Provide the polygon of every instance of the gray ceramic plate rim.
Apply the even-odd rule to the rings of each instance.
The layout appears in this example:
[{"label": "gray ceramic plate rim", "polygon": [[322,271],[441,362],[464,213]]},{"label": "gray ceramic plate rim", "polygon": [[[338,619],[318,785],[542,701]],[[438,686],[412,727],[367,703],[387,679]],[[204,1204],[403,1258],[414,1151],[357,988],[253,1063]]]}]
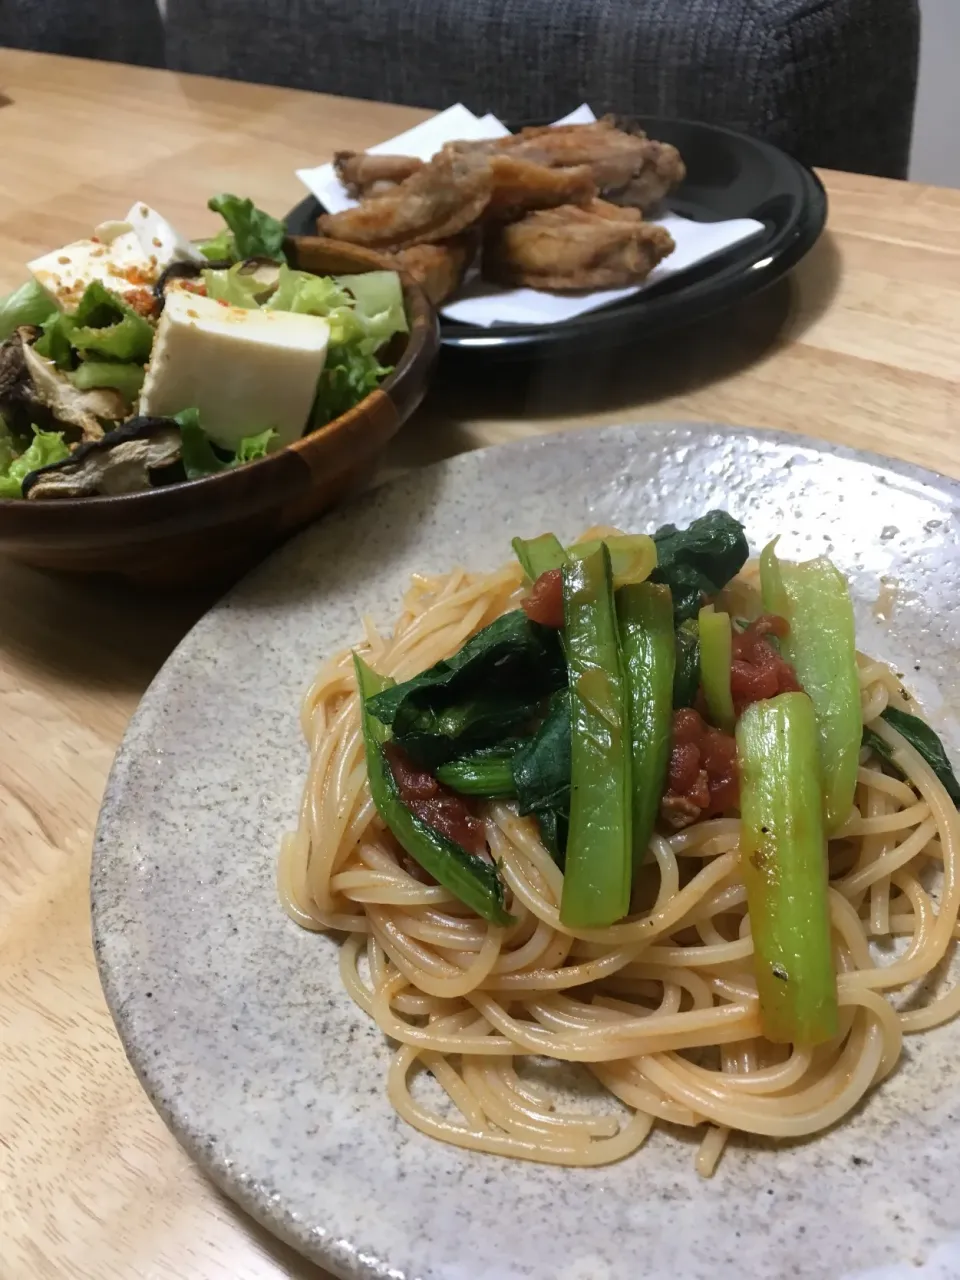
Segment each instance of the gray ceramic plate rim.
[{"label": "gray ceramic plate rim", "polygon": [[[231,615],[312,545],[322,543],[331,524],[329,520],[305,533],[257,569],[206,616],[178,647],[150,687],[126,734],[108,781],[95,839],[92,896],[94,942],[101,980],[128,1057],[155,1106],[185,1148],[219,1186],[265,1226],[338,1275],[354,1277],[434,1277],[555,1274],[504,1258],[502,1268],[486,1259],[474,1272],[470,1258],[432,1265],[431,1248],[408,1239],[402,1258],[369,1249],[361,1231],[343,1232],[338,1221],[310,1221],[292,1207],[274,1179],[264,1177],[254,1161],[238,1161],[231,1152],[232,1145],[191,1106],[189,1078],[168,1067],[162,1051],[141,1039],[138,1021],[144,1014],[144,975],[136,947],[136,930],[151,911],[148,894],[131,892],[130,873],[142,852],[128,790],[130,767],[146,748],[139,735],[162,710],[168,685],[175,673],[195,660],[198,643],[231,626]],[[435,477],[452,482],[508,461],[512,470],[532,473],[546,454],[585,450],[591,455],[627,438],[664,449],[664,464],[687,450],[735,450],[739,441],[747,451],[825,458],[862,465],[882,485],[897,477],[896,493],[916,493],[950,513],[960,511],[960,484],[908,463],[791,434],[697,423],[639,423],[630,428],[610,428],[534,438],[461,456],[397,481],[341,510],[329,519],[342,525],[362,517],[392,489],[413,483],[428,487]],[[950,1265],[960,1267],[960,1254],[948,1240],[960,1225],[960,1219],[945,1221],[928,1213],[935,1226],[923,1248]],[[726,1274],[716,1252],[700,1257],[689,1250],[672,1275],[697,1280],[702,1276]],[[563,1269],[568,1280],[597,1280],[622,1273],[599,1260],[593,1270]],[[599,1173],[590,1186],[612,1185],[629,1162]],[[731,1261],[751,1249],[747,1239],[723,1242]],[[500,1167],[488,1157],[471,1157],[496,1177]],[[282,600],[267,608],[263,619],[269,628],[276,607],[283,614]],[[908,1259],[891,1246],[881,1260]],[[759,1256],[752,1275],[769,1275]],[[428,1142],[406,1129],[402,1141]],[[750,1224],[757,1235],[769,1214]],[[439,1163],[447,1148],[430,1146]],[[899,1268],[882,1272],[884,1278],[901,1275]],[[822,1273],[798,1269],[790,1274],[809,1276]],[[881,1276],[880,1272],[855,1270],[857,1275]],[[769,1158],[769,1152],[759,1151],[755,1159]],[[950,1170],[960,1175],[960,1159]]]}]

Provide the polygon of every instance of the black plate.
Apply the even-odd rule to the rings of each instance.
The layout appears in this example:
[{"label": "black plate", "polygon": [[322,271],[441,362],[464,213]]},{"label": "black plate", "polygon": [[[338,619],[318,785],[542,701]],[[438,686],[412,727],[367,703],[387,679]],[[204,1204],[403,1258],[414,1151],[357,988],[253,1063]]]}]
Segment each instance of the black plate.
[{"label": "black plate", "polygon": [[[496,325],[486,329],[441,318],[441,341],[444,348],[502,358],[531,358],[564,353],[572,345],[594,347],[633,342],[703,318],[772,284],[791,270],[812,247],[826,224],[827,196],[816,174],[773,146],[719,126],[642,116],[637,122],[654,138],[677,146],[687,166],[687,179],[666,203],[672,212],[703,222],[749,217],[764,223],[763,233],[634,297],[556,325]],[[314,235],[320,204],[311,195],[286,217],[291,234]]]}]

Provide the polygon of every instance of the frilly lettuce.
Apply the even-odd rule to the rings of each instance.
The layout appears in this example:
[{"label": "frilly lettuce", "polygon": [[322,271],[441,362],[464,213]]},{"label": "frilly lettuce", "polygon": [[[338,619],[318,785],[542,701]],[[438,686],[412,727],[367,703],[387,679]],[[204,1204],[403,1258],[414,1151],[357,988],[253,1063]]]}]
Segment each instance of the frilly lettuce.
[{"label": "frilly lettuce", "polygon": [[211,262],[227,260],[234,260],[236,256],[236,248],[233,235],[228,228],[224,228],[215,236],[198,244],[199,251]]},{"label": "frilly lettuce", "polygon": [[145,375],[143,366],[131,362],[83,361],[76,370],[67,375],[81,392],[97,388],[111,388],[119,391],[128,403],[132,403],[140,393]]},{"label": "frilly lettuce", "polygon": [[182,440],[181,451],[183,465],[188,481],[216,474],[222,471],[266,456],[277,433],[271,428],[241,439],[235,455],[214,446],[202,428],[199,411],[194,408],[175,414],[174,419],[180,427]]},{"label": "frilly lettuce", "polygon": [[285,267],[280,272],[277,290],[266,305],[271,308],[321,316],[327,319],[331,329],[327,361],[320,377],[310,429],[320,426],[351,408],[372,391],[391,370],[379,362],[376,355],[394,334],[408,331],[399,276],[395,272],[381,271],[338,277],[319,277]]},{"label": "frilly lettuce", "polygon": [[227,229],[212,240],[200,245],[200,250],[210,261],[225,258],[237,261],[262,256],[281,262],[285,261],[283,246],[286,232],[282,222],[254,206],[252,200],[225,193],[211,198],[208,203],[210,210],[221,215],[227,224]]},{"label": "frilly lettuce", "polygon": [[62,433],[41,431],[34,428],[34,436],[28,447],[17,456],[12,438],[0,427],[0,499],[16,499],[22,497],[22,482],[29,473],[49,464],[62,461],[69,456],[69,450],[64,441]]},{"label": "frilly lettuce", "polygon": [[239,263],[225,270],[204,269],[203,274],[204,285],[210,298],[238,307],[250,310],[258,308],[259,304],[257,295],[262,293],[264,286],[254,275],[242,271],[243,264]]},{"label": "frilly lettuce", "polygon": [[142,316],[98,282],[94,281],[86,289],[75,314],[76,327],[70,336],[71,346],[90,357],[103,357],[130,362],[144,363],[150,358],[154,337],[154,327]]},{"label": "frilly lettuce", "polygon": [[272,427],[261,432],[241,439],[235,457],[235,465],[240,465],[266,456],[272,443],[278,434]]},{"label": "frilly lettuce", "polygon": [[71,352],[75,351],[92,360],[112,360],[143,364],[149,359],[154,339],[154,328],[148,321],[97,280],[88,285],[75,312],[60,312],[48,318],[36,347],[39,354],[54,360],[59,368],[69,368],[74,361]]},{"label": "frilly lettuce", "polygon": [[368,336],[384,342],[395,334],[408,332],[402,290],[398,273],[391,271],[373,271],[366,273],[336,277],[337,284],[351,293],[356,301],[356,311],[365,321]]}]

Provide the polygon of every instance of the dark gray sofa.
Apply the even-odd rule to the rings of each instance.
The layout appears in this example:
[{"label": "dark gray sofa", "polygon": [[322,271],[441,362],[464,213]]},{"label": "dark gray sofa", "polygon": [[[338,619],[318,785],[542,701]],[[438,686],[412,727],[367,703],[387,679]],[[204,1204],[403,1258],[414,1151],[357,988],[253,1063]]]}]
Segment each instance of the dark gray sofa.
[{"label": "dark gray sofa", "polygon": [[89,58],[97,58],[143,65],[164,65],[164,28],[156,0],[0,0],[0,45]]},{"label": "dark gray sofa", "polygon": [[[438,108],[459,100],[479,112],[490,110],[511,121],[555,117],[585,99],[597,110],[672,115],[718,122],[767,138],[808,163],[894,177],[906,175],[916,88],[919,33],[918,0],[166,0],[166,63],[175,69]],[[101,56],[148,61],[155,37],[143,0],[1,0],[0,43],[8,8],[15,16],[45,9],[87,10],[99,35]],[[66,47],[50,22],[35,28],[52,48],[89,54],[89,45]],[[111,31],[117,22],[129,28],[124,36]]]}]

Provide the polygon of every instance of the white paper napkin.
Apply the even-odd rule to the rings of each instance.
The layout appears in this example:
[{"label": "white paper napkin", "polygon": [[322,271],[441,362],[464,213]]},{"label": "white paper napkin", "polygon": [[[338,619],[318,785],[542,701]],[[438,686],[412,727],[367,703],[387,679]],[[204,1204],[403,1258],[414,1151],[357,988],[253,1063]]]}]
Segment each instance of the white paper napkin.
[{"label": "white paper napkin", "polygon": [[[497,324],[556,324],[627,298],[716,255],[763,231],[763,224],[750,218],[708,223],[700,223],[671,213],[653,221],[665,227],[673,237],[677,248],[640,286],[562,294],[530,289],[510,289],[475,278],[464,286],[457,298],[441,307],[444,315],[457,322],[485,327]],[[486,140],[505,136],[510,132],[492,114],[479,118],[459,103],[400,135],[368,149],[373,153],[416,156],[426,162],[447,142],[457,140]],[[298,171],[297,175],[329,213],[354,207],[357,202],[346,195],[330,162],[316,168]],[[590,123],[597,118],[588,105],[584,104],[554,124]]]}]

